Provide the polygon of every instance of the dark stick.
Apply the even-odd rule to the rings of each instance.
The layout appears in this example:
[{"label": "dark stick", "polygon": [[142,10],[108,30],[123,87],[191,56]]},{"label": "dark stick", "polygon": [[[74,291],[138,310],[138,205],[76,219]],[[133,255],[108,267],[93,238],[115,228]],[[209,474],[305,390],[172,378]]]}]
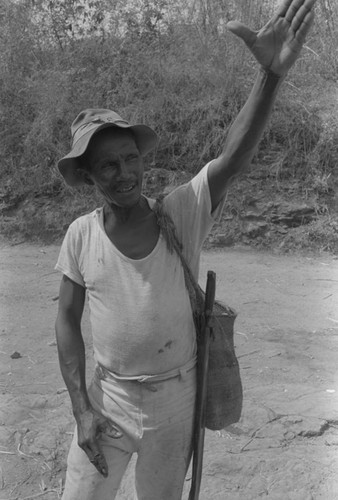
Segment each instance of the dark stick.
[{"label": "dark stick", "polygon": [[204,321],[199,349],[197,367],[197,390],[195,416],[195,426],[193,444],[193,458],[192,481],[191,487],[189,495],[189,500],[198,500],[202,475],[204,442],[205,430],[205,407],[207,391],[207,383],[210,339],[212,334],[212,327],[210,323],[215,297],[216,277],[214,271],[208,271],[205,300],[204,317]]}]

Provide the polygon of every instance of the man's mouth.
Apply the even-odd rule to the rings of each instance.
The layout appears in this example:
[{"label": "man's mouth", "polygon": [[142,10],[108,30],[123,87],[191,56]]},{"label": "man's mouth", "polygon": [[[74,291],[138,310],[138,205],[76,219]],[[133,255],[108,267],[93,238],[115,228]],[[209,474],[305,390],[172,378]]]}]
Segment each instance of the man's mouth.
[{"label": "man's mouth", "polygon": [[133,190],[136,185],[137,184],[131,183],[133,184],[125,184],[116,189],[116,192],[121,193],[127,193]]}]

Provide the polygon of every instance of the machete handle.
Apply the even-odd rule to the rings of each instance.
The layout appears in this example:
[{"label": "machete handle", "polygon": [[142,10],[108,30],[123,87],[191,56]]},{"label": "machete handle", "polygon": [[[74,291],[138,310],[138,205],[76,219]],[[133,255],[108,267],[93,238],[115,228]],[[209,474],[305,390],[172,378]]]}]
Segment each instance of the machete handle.
[{"label": "machete handle", "polygon": [[207,276],[207,280],[205,296],[204,313],[205,321],[202,333],[202,340],[199,349],[198,369],[197,390],[197,394],[195,412],[195,422],[193,447],[192,481],[189,496],[189,500],[198,500],[199,496],[203,465],[203,457],[205,430],[205,408],[207,392],[207,385],[209,349],[211,334],[211,328],[209,321],[212,315],[215,297],[216,281],[216,274],[212,271],[208,271]]},{"label": "machete handle", "polygon": [[207,319],[212,313],[215,298],[216,282],[216,276],[215,272],[209,270],[207,274],[207,280],[205,298],[205,313]]}]

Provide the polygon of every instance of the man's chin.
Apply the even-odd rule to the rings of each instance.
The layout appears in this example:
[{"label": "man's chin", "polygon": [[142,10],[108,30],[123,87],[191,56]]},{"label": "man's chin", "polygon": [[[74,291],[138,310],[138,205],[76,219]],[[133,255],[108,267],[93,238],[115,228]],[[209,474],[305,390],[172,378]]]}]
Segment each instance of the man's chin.
[{"label": "man's chin", "polygon": [[113,197],[109,198],[105,197],[106,200],[109,205],[112,209],[116,208],[123,209],[130,209],[137,206],[139,204],[141,197],[141,196],[140,192],[137,196],[135,192],[132,197],[131,195],[128,196],[124,194],[120,195],[116,195]]}]

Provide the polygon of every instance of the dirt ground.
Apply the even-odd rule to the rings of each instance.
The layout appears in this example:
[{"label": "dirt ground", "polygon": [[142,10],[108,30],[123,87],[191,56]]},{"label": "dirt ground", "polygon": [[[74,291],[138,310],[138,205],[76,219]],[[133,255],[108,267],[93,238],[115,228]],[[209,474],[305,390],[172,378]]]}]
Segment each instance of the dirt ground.
[{"label": "dirt ground", "polygon": [[[338,260],[328,255],[314,257],[283,256],[240,249],[203,253],[200,282],[205,282],[206,270],[211,269],[217,273],[217,296],[237,310],[238,314],[235,325],[235,338],[244,387],[244,409],[240,422],[220,432],[206,432],[204,463],[200,500],[249,500],[267,497],[272,500],[338,500],[338,315]],[[65,461],[74,426],[68,395],[59,371],[54,333],[54,325],[60,276],[52,270],[59,250],[57,246],[38,247],[25,244],[12,246],[3,242],[0,246],[0,363],[0,500],[43,498],[49,500],[60,498],[65,472]],[[132,500],[132,466],[120,489],[119,500]],[[84,320],[89,374],[93,368],[87,310]],[[190,485],[190,471],[187,477],[184,496],[186,500]]]}]

